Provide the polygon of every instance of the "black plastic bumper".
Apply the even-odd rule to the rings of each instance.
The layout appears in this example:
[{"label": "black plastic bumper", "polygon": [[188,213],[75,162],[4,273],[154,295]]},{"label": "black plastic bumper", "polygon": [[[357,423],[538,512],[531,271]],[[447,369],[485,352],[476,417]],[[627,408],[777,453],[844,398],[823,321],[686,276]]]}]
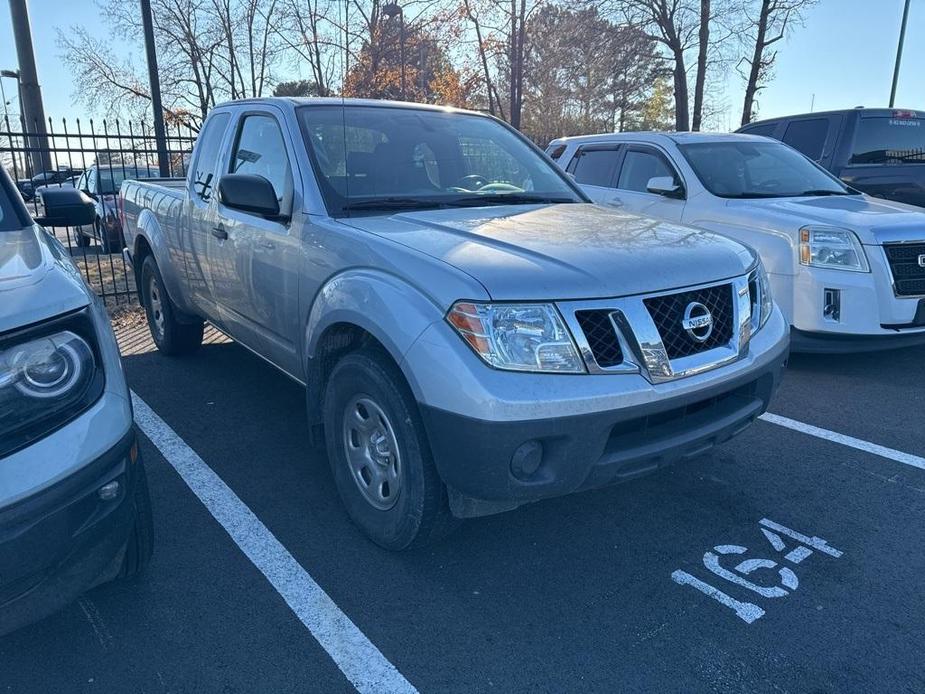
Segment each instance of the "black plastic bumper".
[{"label": "black plastic bumper", "polygon": [[[132,430],[108,452],[70,477],[37,494],[0,511],[0,636],[49,615],[91,588],[118,576],[126,546],[135,519],[134,486],[138,483],[140,459],[131,455],[136,433]],[[115,499],[101,500],[98,489],[113,480],[121,481],[119,492]]]},{"label": "black plastic bumper", "polygon": [[695,457],[738,434],[765,411],[778,384],[786,359],[786,352],[762,369],[687,396],[668,399],[642,406],[592,414],[540,420],[499,422],[474,419],[432,408],[421,408],[438,471],[449,488],[451,508],[456,516],[469,517],[504,511],[534,500],[553,497],[631,479],[681,459]]},{"label": "black plastic bumper", "polygon": [[791,327],[791,351],[795,353],[819,353],[842,354],[877,351],[925,345],[925,330],[914,333],[905,333],[897,331],[893,334],[875,335],[870,336],[807,332]]}]

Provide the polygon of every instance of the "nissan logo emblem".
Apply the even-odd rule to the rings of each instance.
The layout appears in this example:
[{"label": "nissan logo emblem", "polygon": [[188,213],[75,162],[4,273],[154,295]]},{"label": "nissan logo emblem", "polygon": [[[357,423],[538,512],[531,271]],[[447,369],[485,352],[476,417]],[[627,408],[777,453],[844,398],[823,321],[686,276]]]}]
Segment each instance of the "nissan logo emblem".
[{"label": "nissan logo emblem", "polygon": [[702,343],[708,340],[713,331],[714,321],[711,313],[705,305],[695,301],[688,304],[685,310],[682,322],[682,326],[689,336],[696,342]]},{"label": "nissan logo emblem", "polygon": [[918,256],[918,265],[921,267],[925,268],[925,254],[923,254]]}]

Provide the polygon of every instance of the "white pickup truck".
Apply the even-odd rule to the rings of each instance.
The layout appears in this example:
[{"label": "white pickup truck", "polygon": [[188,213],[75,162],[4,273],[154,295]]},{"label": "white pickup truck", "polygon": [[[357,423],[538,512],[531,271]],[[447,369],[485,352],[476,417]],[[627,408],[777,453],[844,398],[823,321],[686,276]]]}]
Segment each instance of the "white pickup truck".
[{"label": "white pickup truck", "polygon": [[167,354],[187,353],[199,346],[205,319],[306,387],[311,435],[324,438],[337,487],[351,517],[368,536],[385,547],[400,549],[439,536],[454,517],[477,516],[643,474],[674,460],[693,457],[738,433],[766,409],[788,354],[788,326],[772,301],[764,269],[753,251],[725,237],[594,206],[573,182],[515,130],[484,114],[417,105],[331,99],[264,99],[227,104],[212,110],[197,141],[187,181],[127,181],[122,187],[126,242],[155,342]]}]

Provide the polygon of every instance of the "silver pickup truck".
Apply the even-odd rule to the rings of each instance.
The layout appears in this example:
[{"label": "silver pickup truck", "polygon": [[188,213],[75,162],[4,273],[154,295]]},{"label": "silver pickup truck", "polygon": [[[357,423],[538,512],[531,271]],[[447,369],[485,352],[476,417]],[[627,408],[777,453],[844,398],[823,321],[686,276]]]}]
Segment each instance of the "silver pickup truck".
[{"label": "silver pickup truck", "polygon": [[186,181],[126,181],[122,187],[125,239],[155,342],[165,354],[189,353],[199,346],[205,319],[306,387],[311,437],[325,444],[338,489],[352,519],[374,541],[393,550],[426,543],[460,519],[508,510],[526,503],[635,477],[673,461],[698,455],[745,429],[768,405],[788,353],[788,327],[772,301],[763,267],[753,251],[722,236],[595,206],[545,155],[514,130],[485,114],[417,105],[333,99],[263,99],[230,103],[213,109],[197,142]]}]

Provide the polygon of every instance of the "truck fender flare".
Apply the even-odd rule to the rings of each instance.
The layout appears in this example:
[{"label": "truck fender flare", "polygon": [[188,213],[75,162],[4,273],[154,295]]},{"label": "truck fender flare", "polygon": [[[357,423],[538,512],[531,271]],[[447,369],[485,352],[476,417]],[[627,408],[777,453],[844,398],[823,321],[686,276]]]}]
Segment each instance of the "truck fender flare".
[{"label": "truck fender flare", "polygon": [[171,260],[165,235],[156,217],[152,211],[146,208],[139,213],[137,224],[137,232],[133,245],[132,254],[139,299],[141,299],[141,262],[140,252],[142,240],[147,243],[160,271],[168,296],[173,304],[185,312],[191,313],[184,298],[176,272],[172,269]]},{"label": "truck fender flare", "polygon": [[414,395],[420,395],[412,370],[403,357],[422,333],[433,323],[443,318],[444,310],[420,289],[396,276],[382,271],[368,268],[346,270],[330,278],[314,297],[305,325],[303,364],[307,387],[310,422],[318,422],[325,366],[319,348],[326,333],[335,326],[346,324],[360,328],[377,340],[389,354],[402,371]]}]

